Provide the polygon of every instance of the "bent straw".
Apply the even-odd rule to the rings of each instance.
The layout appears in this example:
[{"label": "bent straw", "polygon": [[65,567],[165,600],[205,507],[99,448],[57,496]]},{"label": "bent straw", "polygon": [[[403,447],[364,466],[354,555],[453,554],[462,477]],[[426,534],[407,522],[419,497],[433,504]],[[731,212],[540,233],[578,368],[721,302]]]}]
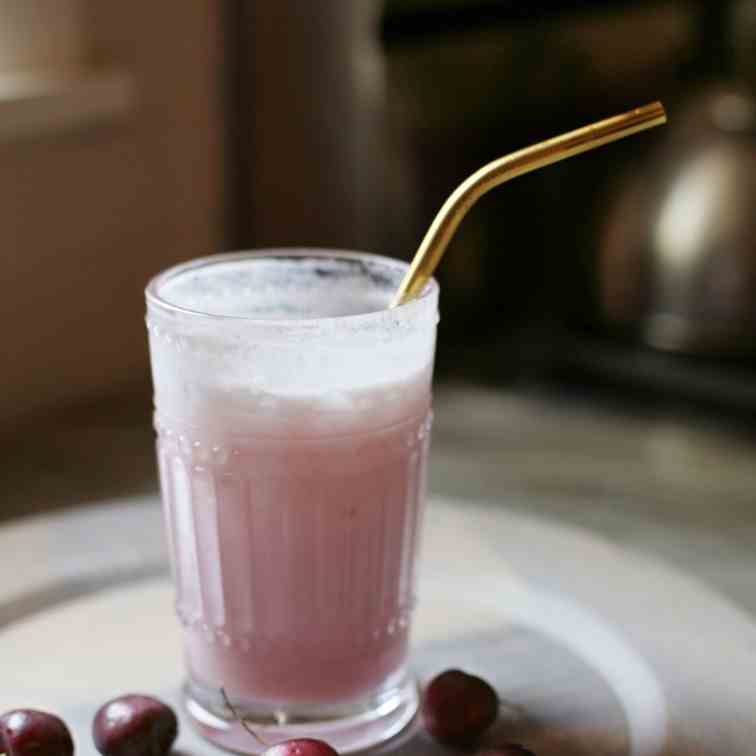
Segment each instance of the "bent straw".
[{"label": "bent straw", "polygon": [[432,275],[456,230],[469,209],[484,194],[500,184],[521,175],[641,131],[663,124],[667,120],[663,105],[658,101],[586,126],[509,154],[484,166],[465,180],[448,198],[439,211],[422,241],[406,274],[389,307],[394,307],[406,302],[421,292]]}]

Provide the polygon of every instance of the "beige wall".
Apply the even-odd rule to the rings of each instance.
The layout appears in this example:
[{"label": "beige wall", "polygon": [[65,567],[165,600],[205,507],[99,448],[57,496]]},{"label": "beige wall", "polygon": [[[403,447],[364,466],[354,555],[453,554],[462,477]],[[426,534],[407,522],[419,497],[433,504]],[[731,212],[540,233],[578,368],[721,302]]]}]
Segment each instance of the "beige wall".
[{"label": "beige wall", "polygon": [[4,357],[0,377],[0,420],[88,396],[116,391],[144,381],[148,371],[143,319],[143,287],[149,275],[174,262],[220,249],[223,213],[222,191],[220,70],[222,51],[218,4],[210,0],[174,0],[119,2],[88,0],[86,28],[94,61],[126,67],[135,76],[137,101],[133,113],[114,123],[94,125],[83,130],[36,139],[0,141],[0,315]]}]

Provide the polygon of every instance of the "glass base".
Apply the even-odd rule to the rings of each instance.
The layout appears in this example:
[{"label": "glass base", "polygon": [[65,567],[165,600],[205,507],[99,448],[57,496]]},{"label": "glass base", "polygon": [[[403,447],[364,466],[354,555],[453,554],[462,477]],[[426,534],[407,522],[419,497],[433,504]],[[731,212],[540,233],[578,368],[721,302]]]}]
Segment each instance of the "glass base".
[{"label": "glass base", "polygon": [[215,744],[237,753],[260,754],[266,747],[287,739],[309,737],[326,741],[341,755],[366,749],[385,742],[402,732],[412,721],[418,709],[419,695],[416,680],[404,674],[400,683],[355,704],[332,706],[293,706],[289,708],[269,709],[239,705],[237,711],[262,742],[257,743],[239,722],[228,715],[228,710],[217,693],[193,682],[185,684],[183,702],[190,720],[200,734]]}]

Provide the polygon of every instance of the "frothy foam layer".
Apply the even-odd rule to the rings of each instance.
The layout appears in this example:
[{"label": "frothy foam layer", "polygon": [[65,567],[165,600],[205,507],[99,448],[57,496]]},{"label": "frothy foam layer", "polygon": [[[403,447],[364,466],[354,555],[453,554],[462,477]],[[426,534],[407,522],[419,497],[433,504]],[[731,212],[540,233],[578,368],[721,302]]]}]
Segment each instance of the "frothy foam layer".
[{"label": "frothy foam layer", "polygon": [[296,320],[365,314],[386,309],[393,293],[400,283],[403,271],[399,263],[394,270],[384,262],[378,263],[369,259],[301,258],[281,256],[254,258],[217,263],[209,267],[201,267],[163,282],[158,293],[166,302],[183,308],[214,315],[273,320]]},{"label": "frothy foam layer", "polygon": [[228,384],[197,386],[195,391],[160,395],[158,405],[165,424],[170,425],[186,423],[213,437],[229,435],[282,438],[314,438],[336,435],[358,434],[392,426],[411,418],[424,416],[428,412],[429,398],[430,368],[400,382],[376,384],[369,388],[338,391],[327,391],[316,394],[288,394],[258,391],[248,386]]},{"label": "frothy foam layer", "polygon": [[398,309],[385,307],[407,269],[407,264],[375,256],[317,252],[307,258],[288,251],[212,257],[168,271],[153,281],[148,292],[148,319],[156,408],[172,424],[187,424],[244,434],[283,437],[292,434],[302,437],[349,433],[386,426],[426,411],[437,318],[437,289],[431,286],[424,296]]}]

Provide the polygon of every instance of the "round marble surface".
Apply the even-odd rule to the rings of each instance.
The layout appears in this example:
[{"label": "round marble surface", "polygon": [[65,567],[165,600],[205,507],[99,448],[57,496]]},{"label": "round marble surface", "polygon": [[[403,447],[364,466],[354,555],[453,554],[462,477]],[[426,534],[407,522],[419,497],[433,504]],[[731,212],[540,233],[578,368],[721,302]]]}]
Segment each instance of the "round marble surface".
[{"label": "round marble surface", "polygon": [[[413,663],[421,679],[450,666],[464,667],[493,681],[507,705],[488,742],[511,740],[525,743],[541,756],[657,756],[698,756],[751,753],[756,739],[756,627],[746,614],[693,579],[578,530],[490,506],[434,499],[427,514],[420,584],[420,606],[414,621]],[[181,671],[180,641],[165,564],[160,511],[153,497],[21,521],[0,529],[0,550],[7,577],[0,596],[0,709],[31,705],[60,713],[73,727],[79,754],[95,754],[88,731],[93,712],[106,698],[128,691],[152,692],[176,703]],[[421,756],[443,751],[414,726],[386,750]],[[216,750],[184,726],[177,747],[184,754],[209,754]]]}]

